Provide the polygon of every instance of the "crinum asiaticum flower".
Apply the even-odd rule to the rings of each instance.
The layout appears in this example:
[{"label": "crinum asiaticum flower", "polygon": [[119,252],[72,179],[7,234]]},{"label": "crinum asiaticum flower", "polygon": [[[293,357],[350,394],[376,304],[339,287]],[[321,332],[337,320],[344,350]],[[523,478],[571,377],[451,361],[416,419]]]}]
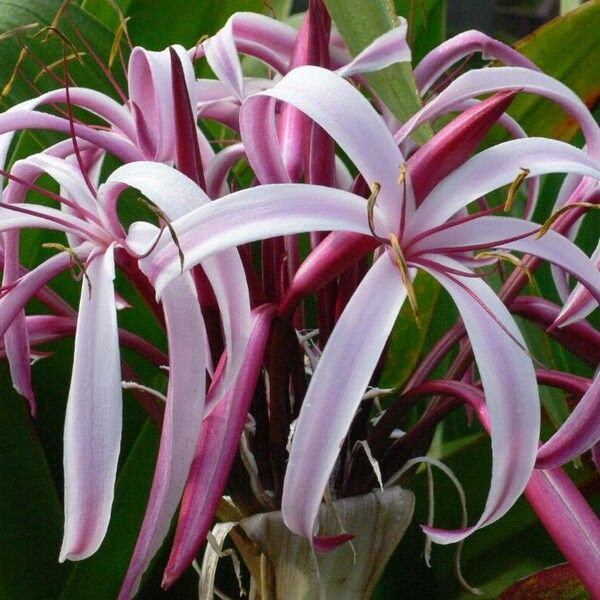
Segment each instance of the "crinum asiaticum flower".
[{"label": "crinum asiaticum flower", "polygon": [[[600,275],[584,254],[566,238],[550,230],[541,239],[533,239],[541,227],[524,219],[495,216],[492,211],[454,217],[474,200],[499,187],[548,172],[572,172],[598,179],[600,171],[594,157],[565,143],[542,138],[518,139],[497,145],[458,165],[435,152],[451,132],[456,136],[477,113],[495,121],[511,100],[507,93],[473,107],[406,161],[397,146],[399,140],[428,117],[453,107],[471,95],[505,89],[525,88],[552,96],[581,118],[591,153],[597,152],[600,136],[584,106],[572,93],[546,76],[523,69],[494,69],[478,78],[459,79],[415,116],[394,139],[368,101],[355,88],[336,75],[318,67],[299,67],[284,77],[275,87],[246,99],[240,117],[242,135],[249,158],[259,180],[266,171],[284,170],[274,126],[275,100],[290,103],[320,125],[340,146],[374,190],[369,202],[347,191],[310,185],[265,185],[231,194],[185,215],[171,223],[184,253],[186,270],[214,252],[254,240],[308,231],[350,231],[323,243],[305,260],[290,287],[290,299],[317,286],[338,272],[335,263],[344,264],[346,254],[378,247],[374,263],[346,306],[324,350],[305,397],[294,435],[283,489],[282,510],[286,524],[295,532],[312,539],[318,508],[344,438],[399,311],[407,296],[416,310],[411,282],[417,269],[423,269],[437,279],[455,301],[472,344],[484,391],[491,425],[493,464],[491,488],[484,512],[473,527],[455,532],[427,529],[429,536],[441,543],[455,542],[503,515],[523,491],[535,465],[539,436],[539,396],[532,362],[514,319],[490,287],[473,270],[472,250],[491,249],[525,252],[557,264],[584,283],[596,298],[600,298]],[[179,273],[178,251],[165,239],[149,258],[148,277],[159,289]],[[137,235],[134,227],[129,236],[133,244]],[[281,312],[290,310],[285,301]]]}]

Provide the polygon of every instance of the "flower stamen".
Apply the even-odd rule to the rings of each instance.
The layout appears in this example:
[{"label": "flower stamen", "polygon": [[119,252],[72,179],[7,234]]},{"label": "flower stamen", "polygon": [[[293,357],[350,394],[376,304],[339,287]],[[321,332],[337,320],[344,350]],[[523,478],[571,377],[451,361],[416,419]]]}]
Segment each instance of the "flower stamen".
[{"label": "flower stamen", "polygon": [[507,262],[522,270],[527,277],[530,284],[533,284],[532,274],[522,260],[508,252],[498,251],[484,251],[475,255],[475,260],[482,260],[486,258],[496,258]]},{"label": "flower stamen", "polygon": [[[175,231],[170,221],[167,216],[157,205],[147,198],[139,196],[138,201],[142,203],[165,223],[166,228],[168,228],[174,243],[177,246],[181,272],[183,275],[185,257]],[[159,241],[163,228],[162,228],[158,238],[153,244],[150,251],[151,252]]]},{"label": "flower stamen", "polygon": [[380,182],[374,181],[371,186],[371,193],[368,199],[367,204],[367,211],[368,221],[369,227],[371,232],[374,237],[378,237],[375,231],[374,214],[374,210],[375,206],[381,187]]},{"label": "flower stamen", "polygon": [[507,195],[507,198],[504,205],[504,212],[509,212],[512,208],[516,195],[521,185],[530,173],[530,169],[525,168],[521,167],[521,171],[510,185]]},{"label": "flower stamen", "polygon": [[538,239],[545,235],[558,218],[563,214],[575,208],[600,209],[600,205],[587,202],[574,202],[562,207],[552,214],[544,223],[534,237],[534,239]]},{"label": "flower stamen", "polygon": [[[85,265],[77,253],[71,248],[58,243],[43,243],[41,247],[48,249],[55,249],[62,252],[66,252],[70,257],[72,261],[71,274],[75,281],[79,281],[83,278],[85,278],[88,285],[89,299],[91,299],[92,291],[92,285],[88,275],[87,274]],[[79,272],[75,272],[75,267],[79,268]]]},{"label": "flower stamen", "polygon": [[417,325],[420,329],[421,325],[421,322],[418,310],[416,294],[408,271],[408,267],[404,257],[397,237],[393,234],[389,234],[389,238],[394,256],[395,259],[400,272],[401,278],[406,290],[408,299]]}]

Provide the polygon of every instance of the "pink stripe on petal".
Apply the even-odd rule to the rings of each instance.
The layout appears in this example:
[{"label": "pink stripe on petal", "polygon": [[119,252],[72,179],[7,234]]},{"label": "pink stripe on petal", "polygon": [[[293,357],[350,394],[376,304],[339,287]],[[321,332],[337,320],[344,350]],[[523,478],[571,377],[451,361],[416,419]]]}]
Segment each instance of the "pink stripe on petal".
[{"label": "pink stripe on petal", "polygon": [[59,561],[87,558],[96,551],[104,538],[110,517],[121,437],[122,403],[120,364],[115,298],[113,285],[114,273],[112,245],[104,254],[97,257],[87,267],[87,277],[83,281],[76,332],[72,375],[65,421],[64,442],[65,504],[65,531]]},{"label": "pink stripe on petal", "polygon": [[398,26],[378,37],[362,51],[348,64],[336,70],[336,72],[339,76],[348,78],[356,74],[377,71],[398,62],[410,62],[411,58],[411,51],[406,41],[407,23],[405,19],[400,17],[400,22]]},{"label": "pink stripe on petal", "polygon": [[[346,230],[371,235],[368,225],[366,199],[348,192],[314,185],[292,184],[261,185],[259,187],[239,191],[217,200],[178,219],[172,223],[185,257],[185,269],[191,268],[209,256],[226,249],[252,241],[289,234],[311,231]],[[181,272],[177,248],[169,241],[159,243],[156,251],[151,255],[148,273],[159,294],[164,284]],[[388,231],[381,211],[375,206],[374,215],[377,231],[384,235]],[[130,235],[135,238],[135,228],[131,228]]]},{"label": "pink stripe on petal", "polygon": [[249,98],[241,109],[240,120],[247,118],[244,114],[261,95],[287,102],[302,111],[324,129],[340,146],[357,167],[369,185],[377,181],[381,186],[378,204],[387,215],[391,223],[399,221],[400,209],[400,195],[397,182],[400,166],[405,161],[382,120],[363,95],[344,79],[325,69],[313,66],[303,66],[293,70],[271,89]]},{"label": "pink stripe on petal", "polygon": [[562,465],[568,462],[591,448],[600,441],[600,397],[600,375],[596,375],[589,389],[583,396],[571,414],[558,430],[539,450],[536,464],[538,468],[546,469]]},{"label": "pink stripe on petal", "polygon": [[325,489],[343,441],[406,295],[398,268],[386,252],[371,268],[353,295],[337,323],[319,361],[303,403],[294,433],[283,489],[282,512],[285,523],[293,531],[310,539],[315,533],[316,519]]},{"label": "pink stripe on petal", "polygon": [[167,534],[186,482],[201,428],[204,405],[206,351],[204,326],[192,274],[187,274],[174,281],[165,289],[162,297],[169,344],[169,384],[157,464],[145,516],[127,574],[119,595],[119,600],[129,600],[137,591],[142,575]]},{"label": "pink stripe on petal", "polygon": [[453,171],[432,190],[408,222],[407,233],[411,238],[422,232],[442,224],[471,202],[495,189],[511,183],[521,172],[522,167],[530,170],[529,177],[554,172],[572,172],[600,179],[600,168],[586,153],[566,143],[542,138],[528,138],[508,141],[481,152]]},{"label": "pink stripe on petal", "polygon": [[182,501],[179,520],[172,549],[163,579],[163,587],[168,588],[189,566],[200,548],[213,521],[218,502],[223,492],[231,465],[235,457],[255,386],[262,366],[264,350],[268,339],[271,321],[275,313],[274,307],[265,305],[253,312],[249,346],[237,380],[230,393],[205,420]]},{"label": "pink stripe on petal", "polygon": [[[525,346],[523,338],[507,309],[487,284],[478,278],[448,276],[443,271],[426,267],[427,271],[443,285],[456,303],[470,339],[483,386],[491,425],[493,463],[490,490],[483,513],[476,525],[463,530],[451,531],[429,528],[424,528],[433,541],[442,544],[454,543],[463,539],[478,529],[497,520],[507,512],[523,491],[531,475],[536,457],[540,428],[539,399],[536,378],[531,360],[514,340]],[[442,269],[462,267],[457,262],[443,256],[436,256],[435,260],[442,265]]]},{"label": "pink stripe on petal", "polygon": [[414,70],[414,75],[417,83],[417,87],[423,96],[440,76],[456,62],[476,52],[481,52],[483,59],[498,59],[508,66],[519,66],[539,71],[538,67],[530,60],[509,46],[478,31],[470,30],[459,34],[437,46],[425,56]]}]

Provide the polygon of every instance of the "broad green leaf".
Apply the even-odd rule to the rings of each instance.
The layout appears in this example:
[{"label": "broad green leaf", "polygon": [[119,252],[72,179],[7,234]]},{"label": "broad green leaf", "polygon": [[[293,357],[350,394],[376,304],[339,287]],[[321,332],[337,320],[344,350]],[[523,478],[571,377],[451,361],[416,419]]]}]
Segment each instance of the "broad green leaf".
[{"label": "broad green leaf", "polygon": [[419,312],[420,326],[417,326],[413,313],[408,303],[404,305],[396,321],[390,338],[388,355],[383,373],[379,385],[386,388],[395,388],[403,385],[411,374],[421,357],[425,343],[428,330],[433,326],[434,316],[440,292],[440,286],[430,275],[420,271],[415,280],[414,285]]},{"label": "broad green leaf", "polygon": [[[354,57],[377,37],[397,26],[397,18],[392,0],[372,0],[368,2],[357,0],[325,0],[326,5],[345,42]],[[405,121],[421,108],[421,101],[416,86],[411,65],[407,63],[399,63],[377,72],[365,76],[384,103],[400,121]],[[430,129],[421,127],[414,135],[422,142],[430,137]]]},{"label": "broad green leaf", "polygon": [[560,0],[560,14],[564,14],[571,11],[578,7],[582,4],[583,0]]},{"label": "broad green leaf", "polygon": [[194,46],[203,35],[212,35],[222,27],[231,14],[238,11],[264,12],[265,4],[260,0],[210,0],[191,2],[187,0],[162,0],[158,2],[151,0],[131,0],[126,13],[131,19],[128,24],[128,29],[134,43],[151,50],[161,50],[171,44],[177,43],[189,47]]},{"label": "broad green leaf", "polygon": [[[598,42],[598,32],[600,28],[600,0],[591,0],[575,10],[555,19],[537,30],[516,44],[516,48],[535,63],[546,73],[561,81],[574,91],[590,107],[596,107],[600,100],[600,46]],[[522,94],[515,101],[509,111],[525,129],[530,136],[544,136],[569,141],[574,135],[578,128],[574,120],[568,116],[555,104],[535,96]]]},{"label": "broad green leaf", "polygon": [[[68,576],[70,564],[58,564],[58,552],[62,536],[63,515],[61,506],[48,464],[24,400],[11,389],[8,370],[4,362],[0,370],[2,396],[0,408],[0,598],[12,599],[48,600],[57,597]],[[62,435],[57,441],[60,445]]]},{"label": "broad green leaf", "polygon": [[545,569],[518,581],[500,595],[498,600],[537,600],[541,598],[568,600],[588,600],[589,595],[581,581],[568,562]]},{"label": "broad green leaf", "polygon": [[153,423],[147,422],[143,428],[118,477],[111,519],[107,535],[102,545],[95,555],[76,564],[61,596],[61,600],[79,600],[86,598],[97,600],[111,600],[116,598],[127,569],[139,531],[145,510],[154,468],[158,445],[158,433]]},{"label": "broad green leaf", "polygon": [[[94,16],[99,21],[105,25],[110,31],[115,31],[119,25],[119,17],[117,12],[109,0],[83,0],[81,7]],[[123,13],[127,13],[126,12],[131,0],[114,0],[114,4],[118,6]]]},{"label": "broad green leaf", "polygon": [[408,20],[408,40],[413,54],[412,61],[415,65],[431,50],[444,41],[446,33],[446,0],[395,0],[396,12]]},{"label": "broad green leaf", "polygon": [[[54,71],[59,77],[63,78],[63,67],[60,61],[62,57],[62,47],[55,36],[50,36],[46,42],[42,41],[43,37],[33,38],[36,29],[23,31],[19,37],[37,55],[37,61],[30,56],[25,56],[20,65],[19,71],[31,82],[43,91],[57,87],[57,83],[47,74],[39,74],[42,70],[39,61],[48,66],[55,64]],[[58,0],[36,0],[26,3],[17,3],[0,0],[0,33],[11,31],[21,26],[37,23],[40,27],[50,25],[59,11],[62,2]],[[106,63],[108,59],[113,40],[111,32],[91,15],[75,4],[71,4],[66,14],[83,37],[88,40],[99,57]],[[81,62],[72,59],[68,64],[69,72],[78,85],[94,88],[103,92],[114,95],[114,91],[100,68],[86,52]],[[15,66],[19,60],[21,49],[16,37],[0,39],[0,52],[2,56],[0,63],[0,89],[11,81]],[[2,105],[6,107],[36,95],[21,76],[17,76],[9,94],[2,99]],[[67,19],[63,17],[59,23],[59,29],[81,52],[85,51]],[[72,54],[72,49],[68,48],[67,53]],[[122,82],[122,76],[117,75]]]}]

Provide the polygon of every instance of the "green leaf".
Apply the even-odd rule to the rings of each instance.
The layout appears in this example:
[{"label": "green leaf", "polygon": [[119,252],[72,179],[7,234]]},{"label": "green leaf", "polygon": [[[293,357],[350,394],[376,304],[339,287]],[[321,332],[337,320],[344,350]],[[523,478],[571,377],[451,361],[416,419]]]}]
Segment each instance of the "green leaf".
[{"label": "green leaf", "polygon": [[499,600],[535,600],[540,599],[585,600],[590,597],[584,586],[572,567],[567,562],[542,570],[519,581],[506,590],[499,596]]},{"label": "green leaf", "polygon": [[433,323],[433,319],[440,293],[440,285],[427,273],[420,271],[415,279],[414,284],[421,326],[417,326],[414,316],[410,307],[406,302],[399,314],[391,334],[388,355],[380,383],[382,387],[396,388],[404,384],[416,366],[422,354],[428,331]]},{"label": "green leaf", "polygon": [[[355,56],[380,35],[394,28],[398,24],[392,0],[373,0],[366,2],[359,0],[324,0],[328,9],[351,53]],[[416,87],[411,65],[407,62],[392,65],[378,72],[365,75],[367,79],[384,103],[400,121],[406,121],[421,108],[421,100]],[[414,135],[422,143],[432,135],[429,127],[421,128]]]},{"label": "green leaf", "polygon": [[[110,31],[115,31],[119,25],[119,17],[117,12],[108,0],[83,0],[81,7],[94,16],[99,21],[105,25]],[[114,0],[114,2],[121,10],[125,14],[131,1],[132,0]]]},{"label": "green leaf", "polygon": [[202,36],[215,34],[234,12],[241,11],[263,12],[265,6],[262,0],[211,0],[192,2],[188,0],[162,0],[158,3],[154,0],[131,0],[127,12],[131,19],[128,24],[128,29],[134,43],[151,50],[161,50],[171,44],[179,43],[187,47],[193,47]]},{"label": "green leaf", "polygon": [[560,13],[565,14],[570,11],[573,10],[581,5],[583,0],[560,0]]},{"label": "green leaf", "polygon": [[86,598],[97,600],[111,600],[116,598],[126,572],[140,528],[145,511],[158,448],[158,433],[153,423],[147,422],[143,428],[119,475],[108,533],[98,552],[88,559],[77,563],[60,598],[64,600],[79,600]]},{"label": "green leaf", "polygon": [[[532,60],[546,73],[561,81],[571,89],[590,107],[596,107],[600,101],[600,46],[598,42],[598,32],[600,28],[600,0],[593,0],[583,4],[581,7],[553,20],[516,44],[516,49]],[[536,96],[522,94],[513,103],[509,112],[524,128],[530,136],[544,136],[569,141],[578,129],[576,122],[554,103]]]},{"label": "green leaf", "polygon": [[408,22],[408,32],[407,37],[412,50],[412,63],[416,64],[430,51],[445,40],[446,32],[446,0],[395,0],[397,14],[406,18]]},{"label": "green leaf", "polygon": [[49,600],[58,596],[68,576],[71,565],[58,563],[58,549],[61,543],[63,519],[62,510],[46,458],[28,412],[25,402],[10,387],[10,378],[6,365],[2,364],[0,371],[1,382],[0,429],[0,598],[12,599]]},{"label": "green leaf", "polygon": [[[0,0],[0,32],[6,32],[20,26],[36,23],[41,27],[49,25],[57,14],[62,2],[58,0],[36,0],[26,3],[17,3],[4,0]],[[38,61],[51,65],[62,58],[62,46],[54,36],[50,36],[45,43],[41,37],[33,38],[34,30],[22,32],[20,38],[32,49],[38,60],[26,55],[18,70],[43,91],[57,87],[57,83],[46,74],[39,75],[42,70]],[[88,40],[102,60],[107,63],[113,40],[111,32],[91,15],[73,3],[67,11],[68,16],[82,36]],[[90,87],[114,96],[115,92],[98,65],[86,53],[81,64],[78,60],[71,60],[68,66],[69,72],[79,86]],[[0,39],[0,88],[4,87],[11,79],[21,51],[21,46],[15,37]],[[9,106],[36,95],[22,77],[17,76],[9,94],[2,101],[3,106]],[[59,30],[81,51],[85,51],[67,20],[63,17],[59,24]],[[62,78],[63,74],[62,66],[59,62],[54,72]],[[69,47],[68,54],[73,53]],[[117,76],[122,81],[124,77]]]}]

